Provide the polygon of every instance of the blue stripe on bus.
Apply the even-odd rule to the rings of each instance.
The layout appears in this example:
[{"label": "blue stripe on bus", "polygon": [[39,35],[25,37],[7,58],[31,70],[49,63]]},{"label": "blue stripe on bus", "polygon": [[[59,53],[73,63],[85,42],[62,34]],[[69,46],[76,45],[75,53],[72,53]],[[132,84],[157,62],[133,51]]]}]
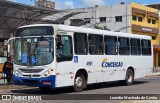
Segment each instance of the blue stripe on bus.
[{"label": "blue stripe on bus", "polygon": [[24,85],[28,86],[43,87],[49,87],[54,88],[55,86],[55,77],[56,76],[52,75],[48,77],[40,78],[29,78],[19,77],[15,75],[13,75],[13,80],[15,85]]}]

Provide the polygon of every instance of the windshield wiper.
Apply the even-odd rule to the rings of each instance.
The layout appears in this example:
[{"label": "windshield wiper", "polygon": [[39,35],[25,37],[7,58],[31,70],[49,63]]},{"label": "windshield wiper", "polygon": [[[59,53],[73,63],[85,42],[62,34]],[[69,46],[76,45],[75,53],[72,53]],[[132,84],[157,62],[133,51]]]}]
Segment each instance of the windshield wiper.
[{"label": "windshield wiper", "polygon": [[31,55],[35,54],[35,51],[38,46],[38,42],[37,42],[34,48],[32,53],[31,54]]}]

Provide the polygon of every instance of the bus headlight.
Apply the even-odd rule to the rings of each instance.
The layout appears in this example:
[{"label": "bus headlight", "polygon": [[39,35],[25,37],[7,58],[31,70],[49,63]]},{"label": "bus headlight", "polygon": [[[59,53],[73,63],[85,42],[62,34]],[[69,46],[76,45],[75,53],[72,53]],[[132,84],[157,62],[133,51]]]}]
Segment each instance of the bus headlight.
[{"label": "bus headlight", "polygon": [[49,77],[49,74],[44,74],[45,77]]},{"label": "bus headlight", "polygon": [[15,75],[17,76],[21,76],[22,74],[22,72],[18,69],[16,70],[15,71]]},{"label": "bus headlight", "polygon": [[54,69],[50,69],[44,73],[44,77],[49,77],[51,74],[53,70]]}]

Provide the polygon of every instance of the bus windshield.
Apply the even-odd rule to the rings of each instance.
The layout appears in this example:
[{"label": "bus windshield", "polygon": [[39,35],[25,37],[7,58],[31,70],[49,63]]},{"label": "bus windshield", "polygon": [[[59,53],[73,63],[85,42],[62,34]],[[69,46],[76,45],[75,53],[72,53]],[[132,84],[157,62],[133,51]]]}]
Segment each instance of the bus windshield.
[{"label": "bus windshield", "polygon": [[48,64],[52,62],[54,58],[53,55],[53,42],[54,44],[53,39],[53,37],[34,37],[30,38],[19,38],[15,39],[15,43],[14,56],[14,62],[17,64],[27,66],[35,66],[44,65]]}]

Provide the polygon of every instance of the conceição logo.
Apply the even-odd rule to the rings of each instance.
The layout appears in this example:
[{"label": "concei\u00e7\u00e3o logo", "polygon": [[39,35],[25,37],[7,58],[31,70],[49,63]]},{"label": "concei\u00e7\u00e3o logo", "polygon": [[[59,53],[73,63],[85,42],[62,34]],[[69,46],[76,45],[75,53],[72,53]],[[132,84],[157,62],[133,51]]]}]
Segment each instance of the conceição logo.
[{"label": "concei\u00e7\u00e3o logo", "polygon": [[106,58],[105,57],[102,61],[102,67],[122,67],[123,66],[123,62],[120,61],[116,62],[108,62],[108,59]]}]

